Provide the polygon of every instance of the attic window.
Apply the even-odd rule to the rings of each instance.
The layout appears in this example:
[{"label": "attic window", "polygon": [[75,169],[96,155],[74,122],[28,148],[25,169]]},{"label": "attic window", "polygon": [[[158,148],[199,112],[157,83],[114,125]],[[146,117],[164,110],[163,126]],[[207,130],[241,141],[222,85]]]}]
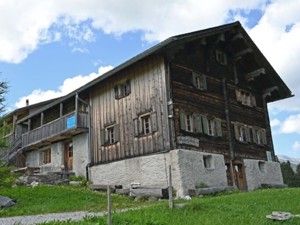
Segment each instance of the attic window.
[{"label": "attic window", "polygon": [[127,96],[131,93],[131,87],[130,80],[128,80],[125,82],[115,86],[114,88],[115,94],[115,99],[119,99]]},{"label": "attic window", "polygon": [[195,87],[200,90],[205,90],[207,89],[207,85],[206,76],[205,74],[197,74],[199,73],[192,72],[192,76],[193,82],[194,87]]},{"label": "attic window", "polygon": [[225,53],[219,50],[215,50],[216,61],[222,65],[227,65],[227,57]]},{"label": "attic window", "polygon": [[242,90],[236,89],[236,97],[237,101],[244,105],[246,105],[252,107],[256,106],[256,101],[255,96],[248,92]]}]

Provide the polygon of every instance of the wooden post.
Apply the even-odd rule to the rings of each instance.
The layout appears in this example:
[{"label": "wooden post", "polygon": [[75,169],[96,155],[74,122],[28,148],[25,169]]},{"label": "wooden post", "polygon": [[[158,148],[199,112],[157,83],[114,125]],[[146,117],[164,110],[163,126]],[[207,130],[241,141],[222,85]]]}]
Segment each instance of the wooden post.
[{"label": "wooden post", "polygon": [[107,224],[110,225],[111,225],[112,220],[111,217],[111,192],[109,184],[107,187],[107,208],[108,212],[107,217]]},{"label": "wooden post", "polygon": [[170,164],[169,167],[169,208],[170,208],[172,209],[174,205],[173,194],[172,181],[171,166]]}]

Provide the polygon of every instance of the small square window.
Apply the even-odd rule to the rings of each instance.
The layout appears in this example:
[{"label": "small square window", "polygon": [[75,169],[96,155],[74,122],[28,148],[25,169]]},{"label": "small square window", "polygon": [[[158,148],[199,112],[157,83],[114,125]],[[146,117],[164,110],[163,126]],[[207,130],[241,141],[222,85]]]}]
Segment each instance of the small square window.
[{"label": "small square window", "polygon": [[204,155],[203,158],[204,167],[207,169],[213,169],[214,167],[213,163],[213,159],[211,155]]},{"label": "small square window", "polygon": [[46,149],[48,150],[44,150],[42,153],[43,160],[43,164],[51,163],[51,149]]},{"label": "small square window", "polygon": [[154,132],[158,131],[157,117],[157,113],[155,112],[151,113],[147,113],[139,116],[133,120],[134,126],[134,134],[137,138],[137,136],[142,136],[154,133]]},{"label": "small square window", "polygon": [[142,134],[145,134],[143,135],[151,133],[151,127],[150,118],[150,114],[146,115],[141,117],[142,127]]},{"label": "small square window", "polygon": [[219,50],[216,50],[215,53],[216,57],[216,61],[222,65],[227,65],[227,58],[225,53]]},{"label": "small square window", "polygon": [[109,145],[117,143],[119,140],[119,125],[117,124],[112,125],[108,126],[101,130],[100,134],[101,136],[101,141],[102,145]]},{"label": "small square window", "polygon": [[193,83],[194,87],[200,90],[206,90],[207,88],[207,84],[206,75],[204,74],[199,74],[194,72],[192,73]]},{"label": "small square window", "polygon": [[130,80],[128,80],[125,82],[115,86],[114,88],[115,94],[115,98],[118,99],[128,96],[131,92],[131,87]]}]

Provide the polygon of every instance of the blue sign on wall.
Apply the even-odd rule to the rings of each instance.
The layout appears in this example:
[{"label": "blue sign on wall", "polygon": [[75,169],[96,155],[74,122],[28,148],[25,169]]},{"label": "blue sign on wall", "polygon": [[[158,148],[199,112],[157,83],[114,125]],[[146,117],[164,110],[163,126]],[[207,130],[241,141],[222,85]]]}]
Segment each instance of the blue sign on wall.
[{"label": "blue sign on wall", "polygon": [[75,115],[68,117],[67,120],[67,129],[75,128],[76,126],[76,119]]}]

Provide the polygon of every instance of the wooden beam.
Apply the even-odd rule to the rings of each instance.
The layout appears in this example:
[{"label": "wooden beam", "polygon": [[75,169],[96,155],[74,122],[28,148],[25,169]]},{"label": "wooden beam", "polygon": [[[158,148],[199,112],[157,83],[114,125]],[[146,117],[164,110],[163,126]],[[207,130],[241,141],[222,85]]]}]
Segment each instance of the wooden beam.
[{"label": "wooden beam", "polygon": [[272,87],[268,88],[263,91],[263,96],[264,98],[268,96],[271,96],[271,93],[274,91],[279,90],[279,87],[277,86]]},{"label": "wooden beam", "polygon": [[240,39],[244,39],[244,36],[240,33],[238,33],[232,37],[231,42],[233,42]]},{"label": "wooden beam", "polygon": [[238,58],[250,53],[254,52],[253,51],[251,48],[247,48],[241,51],[236,53],[234,56],[235,59],[239,59]]},{"label": "wooden beam", "polygon": [[203,45],[206,45],[207,44],[206,39],[207,38],[201,38],[200,42],[202,46]]},{"label": "wooden beam", "polygon": [[225,42],[225,37],[224,33],[221,33],[216,40],[215,43],[222,42],[220,41]]},{"label": "wooden beam", "polygon": [[263,74],[266,74],[266,72],[265,68],[261,68],[256,70],[255,70],[246,74],[245,75],[246,79],[249,81],[253,80],[257,77],[258,77]]}]

